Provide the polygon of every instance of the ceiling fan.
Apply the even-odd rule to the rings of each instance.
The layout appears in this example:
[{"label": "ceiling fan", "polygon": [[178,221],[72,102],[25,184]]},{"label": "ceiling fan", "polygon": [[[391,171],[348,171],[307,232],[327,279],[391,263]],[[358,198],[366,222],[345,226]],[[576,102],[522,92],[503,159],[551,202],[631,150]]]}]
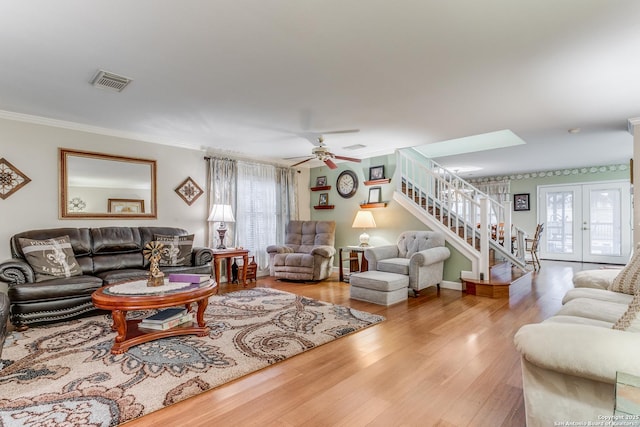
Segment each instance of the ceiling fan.
[{"label": "ceiling fan", "polygon": [[[323,134],[328,134],[351,133],[359,132],[359,129],[352,129],[348,130],[331,131],[322,133],[306,133],[302,135],[316,146],[312,149],[311,156],[291,166],[294,167],[309,161],[316,159],[323,161],[330,169],[336,169],[337,165],[331,159],[336,159],[357,162],[361,162],[361,160],[356,158],[341,156],[332,153],[324,143],[324,139]],[[299,158],[299,157],[288,158],[288,159]],[[315,136],[315,140],[311,138]]]}]

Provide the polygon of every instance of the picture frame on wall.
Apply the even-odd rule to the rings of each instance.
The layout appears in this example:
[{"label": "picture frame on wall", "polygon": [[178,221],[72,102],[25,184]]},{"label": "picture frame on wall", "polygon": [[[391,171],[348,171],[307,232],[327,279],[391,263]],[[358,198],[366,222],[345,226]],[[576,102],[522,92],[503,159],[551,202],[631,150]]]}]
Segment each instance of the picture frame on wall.
[{"label": "picture frame on wall", "polygon": [[123,214],[140,213],[144,213],[144,200],[140,199],[116,199],[108,198],[108,213]]},{"label": "picture frame on wall", "polygon": [[187,177],[174,191],[190,206],[205,192],[201,188],[191,177]]},{"label": "picture frame on wall", "polygon": [[384,179],[384,165],[380,165],[378,166],[374,166],[369,168],[369,180],[372,181],[382,179]]},{"label": "picture frame on wall", "polygon": [[368,203],[380,203],[381,201],[381,187],[373,187],[369,189],[369,192]]},{"label": "picture frame on wall", "polygon": [[513,207],[514,205],[514,211],[529,211],[530,209],[530,194],[528,193],[521,193],[519,194],[514,194]]},{"label": "picture frame on wall", "polygon": [[319,203],[318,201],[319,206],[327,206],[328,204],[328,193],[321,193],[319,196]]},{"label": "picture frame on wall", "polygon": [[327,180],[326,176],[320,176],[316,178],[316,187],[323,187],[327,185]]}]

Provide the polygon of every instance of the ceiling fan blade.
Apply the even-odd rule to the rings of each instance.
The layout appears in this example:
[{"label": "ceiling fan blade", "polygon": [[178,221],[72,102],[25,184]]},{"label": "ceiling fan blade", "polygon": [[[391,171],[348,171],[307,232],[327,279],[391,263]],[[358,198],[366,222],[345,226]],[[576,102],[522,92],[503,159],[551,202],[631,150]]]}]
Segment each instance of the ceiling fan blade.
[{"label": "ceiling fan blade", "polygon": [[337,166],[331,159],[327,159],[323,162],[331,169],[336,169],[337,167]]},{"label": "ceiling fan blade", "polygon": [[322,132],[318,132],[318,134],[335,134],[352,133],[356,133],[360,131],[360,129],[349,129],[345,130],[338,130]]},{"label": "ceiling fan blade", "polygon": [[333,157],[337,159],[350,161],[355,162],[361,162],[361,159],[354,158],[342,156],[337,155],[333,155]]},{"label": "ceiling fan blade", "polygon": [[304,163],[313,159],[315,157],[312,157],[308,158],[304,160],[294,164],[289,167],[294,167]]}]

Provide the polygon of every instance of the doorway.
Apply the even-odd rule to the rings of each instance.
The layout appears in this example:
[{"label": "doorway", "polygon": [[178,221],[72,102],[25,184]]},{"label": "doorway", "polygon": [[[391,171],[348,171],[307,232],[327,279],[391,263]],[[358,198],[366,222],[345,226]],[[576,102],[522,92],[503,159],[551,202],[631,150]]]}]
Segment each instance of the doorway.
[{"label": "doorway", "polygon": [[539,252],[541,258],[557,260],[617,264],[626,264],[629,258],[631,247],[631,227],[630,184],[625,181],[612,181],[599,183],[549,186],[539,186],[539,210],[538,217],[545,225]]}]

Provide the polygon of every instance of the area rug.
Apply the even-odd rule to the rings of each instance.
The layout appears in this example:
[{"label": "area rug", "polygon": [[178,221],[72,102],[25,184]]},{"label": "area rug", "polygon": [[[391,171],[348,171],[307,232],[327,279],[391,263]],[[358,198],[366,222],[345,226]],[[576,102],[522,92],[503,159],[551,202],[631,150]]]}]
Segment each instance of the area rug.
[{"label": "area rug", "polygon": [[[293,356],[382,321],[383,317],[268,288],[254,288],[211,297],[205,316],[211,331],[207,337],[185,336],[161,339],[133,347],[123,354],[113,356],[110,352],[115,335],[111,328],[110,316],[105,314],[44,326],[33,327],[22,333],[14,332],[7,339],[2,355],[0,375],[0,426],[114,426],[144,415]],[[139,317],[150,313],[132,312],[128,316]]]}]

